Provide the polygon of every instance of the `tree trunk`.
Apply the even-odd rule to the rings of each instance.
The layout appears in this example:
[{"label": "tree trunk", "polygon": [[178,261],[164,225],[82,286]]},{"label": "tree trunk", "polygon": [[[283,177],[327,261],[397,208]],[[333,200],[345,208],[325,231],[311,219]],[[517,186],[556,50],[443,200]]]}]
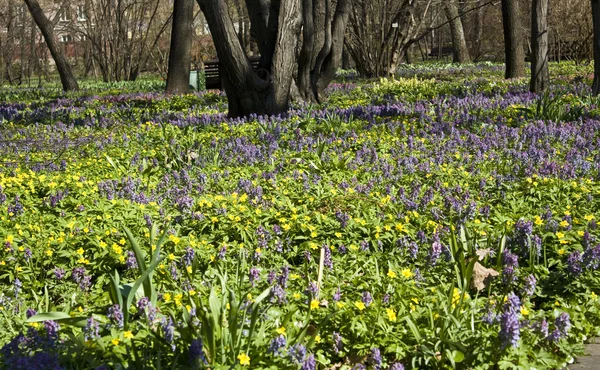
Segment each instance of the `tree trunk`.
[{"label": "tree trunk", "polygon": [[342,69],[347,70],[351,69],[351,57],[349,52],[348,51],[346,46],[343,47],[342,56]]},{"label": "tree trunk", "polygon": [[191,60],[192,34],[193,10],[194,4],[194,0],[175,0],[173,14],[171,40],[168,67],[167,84],[166,91],[169,93],[186,93],[189,89],[189,80]]},{"label": "tree trunk", "polygon": [[594,79],[592,89],[594,95],[600,95],[600,0],[592,0],[592,14],[594,34],[593,39],[594,66]]},{"label": "tree trunk", "polygon": [[505,59],[505,78],[510,78],[523,77],[525,74],[525,67],[523,43],[523,39],[518,4],[518,0],[502,0],[502,15],[504,39]]},{"label": "tree trunk", "polygon": [[44,37],[46,43],[55,62],[57,70],[59,74],[64,91],[70,91],[78,89],[77,81],[73,74],[62,47],[57,41],[54,35],[54,24],[46,17],[37,0],[24,0],[34,20]]},{"label": "tree trunk", "polygon": [[[300,0],[279,0],[276,7],[271,4],[266,4],[271,11],[259,13],[257,18],[252,19],[257,13],[251,13],[252,27],[256,36],[261,54],[261,66],[258,72],[254,71],[237,36],[231,19],[227,11],[227,3],[223,0],[197,0],[204,14],[210,30],[221,65],[221,78],[229,103],[229,116],[234,117],[247,116],[251,114],[272,115],[287,112],[295,62],[295,51],[300,25],[298,14],[300,13]],[[256,11],[256,7],[247,7]],[[274,34],[269,31],[274,27]]]},{"label": "tree trunk", "polygon": [[447,0],[444,5],[444,10],[450,26],[453,52],[453,63],[465,63],[470,61],[468,50],[464,33],[463,25],[459,14],[457,6],[454,0]]},{"label": "tree trunk", "polygon": [[481,6],[477,9],[475,14],[474,27],[474,39],[472,44],[473,58],[475,60],[479,60],[483,56],[482,45],[482,41],[484,29],[484,18],[486,7]]},{"label": "tree trunk", "polygon": [[[303,42],[298,62],[298,88],[303,99],[310,102],[323,102],[322,92],[333,79],[337,69],[341,64],[344,45],[345,30],[348,22],[352,0],[338,0],[335,11],[330,0],[302,0],[303,38]],[[324,10],[324,21],[321,25],[313,20],[321,17],[312,17],[311,14]]]},{"label": "tree trunk", "polygon": [[[341,60],[345,29],[352,0],[338,0],[334,10],[331,0],[246,0],[251,33],[257,44],[261,57],[258,68],[254,71],[239,39],[227,10],[226,0],[197,0],[208,24],[221,65],[220,74],[229,105],[229,115],[233,117],[247,116],[251,114],[274,115],[287,111],[293,85],[297,95],[309,101],[320,101],[322,92],[333,78]],[[297,49],[302,23],[304,30],[303,43],[297,60]],[[293,83],[296,76],[298,82],[297,86]]]},{"label": "tree trunk", "polygon": [[531,39],[532,47],[531,70],[531,74],[530,91],[538,94],[545,92],[548,86],[549,82],[548,55],[548,29],[547,24],[548,0],[533,0],[532,7],[532,22]]}]

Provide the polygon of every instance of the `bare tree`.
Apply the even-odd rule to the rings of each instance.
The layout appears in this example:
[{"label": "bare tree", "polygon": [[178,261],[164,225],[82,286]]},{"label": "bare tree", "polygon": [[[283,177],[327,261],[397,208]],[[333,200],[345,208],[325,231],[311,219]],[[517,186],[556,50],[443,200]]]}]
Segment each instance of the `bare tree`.
[{"label": "bare tree", "polygon": [[194,5],[194,0],[175,0],[174,4],[169,61],[166,91],[172,93],[183,93],[189,91],[189,81],[191,58],[193,11]]},{"label": "bare tree", "polygon": [[444,11],[450,25],[453,51],[453,63],[462,63],[469,62],[470,59],[461,18],[455,0],[446,0],[444,3]]},{"label": "bare tree", "polygon": [[[297,72],[299,96],[311,101],[320,101],[322,92],[333,78],[341,59],[345,28],[352,0],[338,0],[334,9],[331,0],[246,0],[250,21],[251,33],[257,42],[261,57],[258,70],[254,71],[238,37],[225,0],[197,0],[203,12],[211,32],[219,60],[223,67],[221,71],[223,84],[228,99],[230,116],[237,117],[252,114],[280,114],[288,109],[294,76]],[[301,48],[298,44],[301,28],[303,31]]]},{"label": "bare tree", "polygon": [[[42,33],[49,50],[55,62],[57,70],[59,74],[64,91],[78,90],[78,86],[77,81],[68,62],[63,49],[56,40],[54,33],[54,24],[46,17],[37,0],[24,0],[36,24]],[[22,59],[20,63],[24,63]]]},{"label": "bare tree", "polygon": [[502,0],[502,14],[504,41],[505,59],[505,78],[510,78],[523,77],[525,74],[525,66],[522,30],[518,4],[518,0]]},{"label": "bare tree", "polygon": [[531,39],[532,48],[531,67],[531,72],[530,91],[536,93],[542,93],[547,89],[549,82],[549,72],[548,65],[549,61],[547,16],[548,12],[548,0],[533,0],[532,4]]},{"label": "bare tree", "polygon": [[592,15],[594,35],[593,39],[594,59],[594,77],[592,89],[594,95],[600,95],[600,0],[592,0]]},{"label": "bare tree", "polygon": [[172,17],[172,7],[168,7],[166,0],[85,0],[85,15],[81,21],[74,24],[73,31],[90,42],[92,57],[99,68],[104,81],[135,80],[146,67],[152,51],[157,47],[162,36],[166,34]]},{"label": "bare tree", "polygon": [[392,73],[405,55],[409,47],[418,40],[430,33],[428,29],[437,18],[438,14],[431,14],[431,0],[355,0],[355,4],[351,11],[350,22],[346,44],[351,55],[356,63],[357,70],[364,76],[380,76]]}]

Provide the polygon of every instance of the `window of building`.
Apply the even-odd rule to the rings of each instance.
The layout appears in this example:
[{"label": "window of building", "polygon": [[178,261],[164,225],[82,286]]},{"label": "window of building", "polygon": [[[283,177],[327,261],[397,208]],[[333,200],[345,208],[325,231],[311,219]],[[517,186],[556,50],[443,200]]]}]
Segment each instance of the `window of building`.
[{"label": "window of building", "polygon": [[63,22],[67,22],[69,19],[68,14],[68,10],[65,8],[60,11],[60,13],[59,20]]},{"label": "window of building", "polygon": [[61,35],[60,38],[61,42],[66,43],[72,42],[73,40],[72,36],[69,34],[64,34],[66,35]]},{"label": "window of building", "polygon": [[77,19],[80,21],[84,21],[86,20],[85,7],[84,5],[78,5],[77,8]]}]

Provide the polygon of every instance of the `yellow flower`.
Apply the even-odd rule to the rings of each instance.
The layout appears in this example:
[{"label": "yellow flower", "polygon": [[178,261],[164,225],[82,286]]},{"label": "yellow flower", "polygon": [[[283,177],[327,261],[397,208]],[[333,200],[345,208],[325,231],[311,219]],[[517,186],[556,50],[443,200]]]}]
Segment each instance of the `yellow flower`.
[{"label": "yellow flower", "polygon": [[560,254],[558,255],[564,255],[566,253],[565,249],[561,249],[563,248],[559,249],[558,253]]},{"label": "yellow flower", "polygon": [[44,252],[50,257],[51,255],[52,257],[53,251],[49,249]]},{"label": "yellow flower", "polygon": [[320,304],[319,300],[313,299],[310,304],[310,308],[313,309],[318,309],[319,307],[319,302]]},{"label": "yellow flower", "polygon": [[387,310],[386,308],[388,319],[393,322],[396,321],[397,318],[396,313],[392,308],[388,308]]},{"label": "yellow flower", "polygon": [[247,354],[243,353],[237,356],[237,357],[239,361],[240,365],[245,366],[250,364],[250,358]]},{"label": "yellow flower", "polygon": [[124,334],[124,338],[128,339],[132,339],[134,336],[132,332],[133,331],[125,331]]},{"label": "yellow flower", "polygon": [[365,309],[366,308],[365,304],[361,301],[357,301],[354,303],[357,308],[361,311]]},{"label": "yellow flower", "polygon": [[590,295],[592,300],[595,300],[597,297],[597,295],[593,292],[592,291],[591,295]]},{"label": "yellow flower", "polygon": [[565,220],[562,221],[558,224],[562,227],[568,227],[569,225],[569,223]]},{"label": "yellow flower", "polygon": [[171,294],[169,293],[165,293],[163,296],[163,298],[165,302],[166,303],[170,302],[171,298]]},{"label": "yellow flower", "polygon": [[337,309],[338,308],[340,309],[344,307],[345,303],[343,302],[338,301],[339,302],[336,302]]},{"label": "yellow flower", "polygon": [[5,241],[12,244],[14,240],[14,237],[12,235],[8,235],[5,239]]},{"label": "yellow flower", "polygon": [[414,275],[411,271],[411,270],[407,268],[408,269],[403,269],[401,273],[403,277],[408,278],[406,279],[413,277]]},{"label": "yellow flower", "polygon": [[387,274],[388,277],[392,279],[396,278],[397,276],[395,272],[391,270],[389,270]]},{"label": "yellow flower", "polygon": [[523,316],[525,316],[529,315],[529,310],[525,307],[521,307],[520,311]]},{"label": "yellow flower", "polygon": [[556,232],[556,234],[555,235],[560,239],[564,238],[565,234],[564,236],[564,233],[560,232]]},{"label": "yellow flower", "polygon": [[321,336],[319,335],[318,334],[315,338],[315,342],[318,344],[321,343]]},{"label": "yellow flower", "polygon": [[285,327],[281,327],[277,329],[276,328],[276,332],[281,335],[285,335],[286,331]]},{"label": "yellow flower", "polygon": [[82,255],[84,254],[84,252],[83,248],[79,248],[77,251],[77,254]]},{"label": "yellow flower", "polygon": [[118,338],[115,338],[110,342],[115,346],[119,345],[119,341],[120,342]]},{"label": "yellow flower", "polygon": [[294,299],[299,299],[301,298],[301,294],[299,293],[294,293],[293,295]]}]

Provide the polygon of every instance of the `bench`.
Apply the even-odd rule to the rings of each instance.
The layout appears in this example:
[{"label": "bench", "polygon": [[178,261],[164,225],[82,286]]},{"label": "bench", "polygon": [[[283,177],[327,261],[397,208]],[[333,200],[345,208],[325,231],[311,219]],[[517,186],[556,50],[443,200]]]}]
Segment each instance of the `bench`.
[{"label": "bench", "polygon": [[[216,60],[212,60],[204,62],[205,88],[208,89],[222,89],[222,83],[219,69],[223,67],[219,60]],[[249,57],[249,60],[254,70],[256,70],[260,61],[260,57],[255,56],[253,57]]]}]

